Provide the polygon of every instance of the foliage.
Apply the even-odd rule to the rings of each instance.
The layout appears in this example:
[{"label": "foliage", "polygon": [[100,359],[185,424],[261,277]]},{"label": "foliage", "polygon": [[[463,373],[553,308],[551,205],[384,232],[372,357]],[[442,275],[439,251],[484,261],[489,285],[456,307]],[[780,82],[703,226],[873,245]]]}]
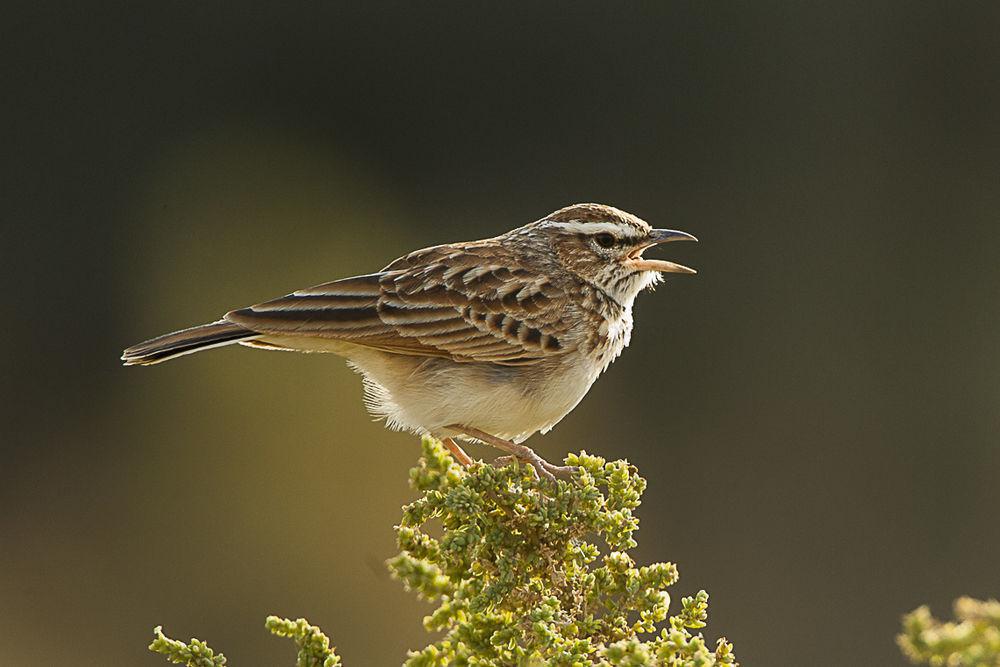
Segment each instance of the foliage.
[{"label": "foliage", "polygon": [[[577,470],[567,482],[539,479],[530,466],[497,467],[476,463],[466,470],[459,466],[436,439],[424,438],[420,463],[410,471],[411,484],[422,496],[406,507],[396,535],[401,553],[387,562],[392,574],[420,596],[438,606],[423,622],[428,631],[442,634],[439,639],[421,650],[409,653],[407,667],[542,665],[581,667],[595,666],[738,667],[730,643],[720,638],[713,650],[697,631],[707,623],[708,594],[703,591],[681,599],[680,608],[671,616],[668,588],[678,582],[678,569],[670,562],[637,567],[628,551],[634,547],[638,520],[634,515],[646,483],[626,461],[609,462],[584,452],[566,458]],[[271,616],[266,625],[273,634],[294,639],[299,648],[297,667],[333,667],[341,664],[323,633],[303,619],[292,621]],[[165,637],[157,627],[150,649],[188,667],[223,667],[226,659],[195,638],[190,645]]]},{"label": "foliage", "polygon": [[897,642],[904,653],[915,663],[926,663],[934,667],[1000,667],[1000,604],[997,600],[981,601],[968,597],[962,597],[955,601],[953,610],[957,621],[942,622],[932,617],[928,606],[922,606],[903,617],[903,633],[897,636]]},{"label": "foliage", "polygon": [[341,664],[341,660],[330,646],[330,640],[320,629],[309,624],[303,617],[294,621],[272,615],[268,617],[265,624],[267,629],[274,635],[293,639],[298,648],[296,667],[336,667]]},{"label": "foliage", "polygon": [[166,656],[167,660],[172,663],[185,665],[189,667],[225,667],[226,659],[222,653],[216,655],[213,650],[200,640],[193,638],[189,644],[166,637],[162,632],[162,626],[157,626],[154,630],[154,639],[148,647],[150,651]]},{"label": "foliage", "polygon": [[[406,508],[397,533],[401,554],[389,561],[390,570],[410,589],[439,606],[423,621],[427,631],[444,633],[441,639],[409,656],[408,667],[455,665],[647,665],[690,666],[737,665],[730,644],[721,638],[713,651],[695,630],[706,626],[708,594],[703,591],[682,599],[678,613],[669,616],[670,597],[666,589],[678,581],[678,569],[670,562],[637,567],[626,551],[637,546],[633,536],[639,522],[633,514],[646,484],[631,465],[582,453],[568,456],[567,463],[579,468],[570,481],[539,480],[529,466],[496,467],[479,464],[461,470],[437,441],[425,437],[420,464],[411,471],[411,485],[424,495]],[[599,538],[607,546],[604,553],[587,539]],[[665,627],[647,640],[640,636],[654,634],[664,620]],[[442,536],[431,537],[437,525]]]},{"label": "foliage", "polygon": [[[276,616],[268,616],[265,626],[274,635],[293,639],[298,647],[296,667],[338,667],[342,662],[330,646],[330,639],[318,628],[311,625],[302,617],[294,621]],[[165,637],[159,626],[154,629],[154,640],[149,647],[151,651],[164,655],[172,663],[183,664],[189,667],[225,667],[226,659],[221,653],[217,655],[203,642],[197,639],[192,639],[190,645]]]}]

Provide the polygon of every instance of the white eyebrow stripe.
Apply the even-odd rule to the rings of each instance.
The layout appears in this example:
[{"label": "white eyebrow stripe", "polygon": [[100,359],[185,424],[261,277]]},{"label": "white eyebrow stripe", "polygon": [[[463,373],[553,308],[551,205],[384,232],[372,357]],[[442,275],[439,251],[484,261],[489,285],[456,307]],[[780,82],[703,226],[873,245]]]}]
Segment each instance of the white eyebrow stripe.
[{"label": "white eyebrow stripe", "polygon": [[630,239],[638,239],[640,236],[637,229],[630,225],[608,222],[587,222],[571,221],[565,222],[547,221],[546,225],[560,228],[572,232],[586,234],[611,233],[619,237]]}]

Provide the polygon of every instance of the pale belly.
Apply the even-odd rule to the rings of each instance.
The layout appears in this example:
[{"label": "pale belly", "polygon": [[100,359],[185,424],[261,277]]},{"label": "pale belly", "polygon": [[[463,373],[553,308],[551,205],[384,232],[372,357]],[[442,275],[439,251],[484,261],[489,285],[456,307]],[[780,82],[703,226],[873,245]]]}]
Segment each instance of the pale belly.
[{"label": "pale belly", "polygon": [[498,437],[520,442],[537,432],[547,432],[579,403],[598,375],[581,370],[584,366],[568,358],[531,367],[511,367],[480,363],[459,363],[439,358],[417,358],[367,350],[356,350],[347,356],[351,364],[365,376],[366,404],[372,414],[386,420],[388,427],[443,437],[455,434],[448,426],[456,424],[474,428]]},{"label": "pale belly", "polygon": [[498,437],[519,442],[538,432],[547,432],[580,402],[600,373],[600,369],[570,354],[532,366],[511,367],[482,363],[460,363],[437,357],[419,357],[389,353],[341,341],[261,336],[259,342],[287,349],[317,352],[331,352],[346,358],[351,366],[364,376],[366,406],[373,416],[384,420],[389,428],[446,437],[457,434],[447,426],[456,424],[477,429]]}]

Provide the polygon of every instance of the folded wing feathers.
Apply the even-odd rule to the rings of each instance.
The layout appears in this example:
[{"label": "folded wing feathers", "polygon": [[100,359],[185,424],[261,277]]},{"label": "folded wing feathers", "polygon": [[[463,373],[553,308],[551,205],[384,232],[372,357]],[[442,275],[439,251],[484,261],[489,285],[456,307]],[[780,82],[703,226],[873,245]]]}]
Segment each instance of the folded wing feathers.
[{"label": "folded wing feathers", "polygon": [[360,309],[369,308],[377,303],[377,296],[362,296],[322,294],[306,295],[294,293],[293,294],[253,306],[254,312],[287,311],[300,311],[334,309]]},{"label": "folded wing feathers", "polygon": [[568,329],[564,312],[546,307],[562,293],[545,279],[520,268],[512,268],[487,261],[477,252],[465,252],[450,245],[420,250],[392,263],[382,272],[335,281],[296,291],[283,297],[227,314],[225,319],[263,334],[295,334],[347,340],[391,351],[450,357],[459,361],[487,361],[516,364],[529,363],[565,350],[558,338]]},{"label": "folded wing feathers", "polygon": [[375,309],[376,315],[382,322],[389,325],[402,326],[431,322],[454,320],[459,313],[452,306],[434,307],[423,307],[413,308],[396,306],[383,301],[378,303]]},{"label": "folded wing feathers", "polygon": [[325,296],[362,296],[377,297],[380,292],[380,281],[384,275],[383,273],[375,273],[338,280],[297,291],[288,296],[310,296],[314,295]]}]

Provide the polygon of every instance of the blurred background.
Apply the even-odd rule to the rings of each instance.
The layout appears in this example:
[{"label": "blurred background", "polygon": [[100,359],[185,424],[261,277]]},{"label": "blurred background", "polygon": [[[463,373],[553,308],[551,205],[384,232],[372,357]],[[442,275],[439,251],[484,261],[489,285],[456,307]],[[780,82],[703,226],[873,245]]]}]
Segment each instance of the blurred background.
[{"label": "blurred background", "polygon": [[549,459],[580,448],[633,461],[648,479],[637,560],[674,560],[682,573],[674,598],[705,588],[712,594],[708,638],[727,635],[745,665],[903,665],[893,640],[901,614],[926,601],[941,615],[954,596],[1000,596],[1000,338],[1000,39],[1000,10],[995,3],[481,3],[14,3],[5,10],[3,33],[3,224],[0,230],[6,318],[0,355],[0,664],[158,665],[145,648],[157,623],[173,636],[205,638],[238,665],[290,664],[294,648],[264,632],[266,613],[307,617],[330,633],[348,665],[391,665],[430,641],[420,622],[429,609],[388,578],[381,561],[395,553],[392,526],[412,496],[405,479],[419,452],[417,438],[382,430],[362,409],[360,381],[339,359],[228,348],[150,368],[121,368],[117,359],[124,346],[301,287],[371,270],[418,246],[494,235],[577,201],[613,203],[658,225],[691,231],[703,241],[657,253],[700,269],[639,298],[632,346],[556,431],[530,442]]}]

